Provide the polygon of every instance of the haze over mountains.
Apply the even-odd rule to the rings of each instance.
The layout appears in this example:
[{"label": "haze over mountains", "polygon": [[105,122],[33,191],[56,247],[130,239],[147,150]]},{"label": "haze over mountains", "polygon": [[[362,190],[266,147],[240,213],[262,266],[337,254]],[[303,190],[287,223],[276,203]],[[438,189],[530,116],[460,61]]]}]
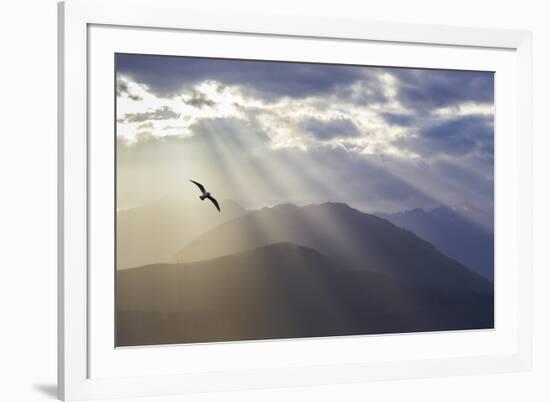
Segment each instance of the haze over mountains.
[{"label": "haze over mountains", "polygon": [[289,203],[247,212],[232,204],[221,206],[228,216],[220,217],[196,202],[199,208],[166,201],[126,212],[118,217],[118,239],[123,240],[124,254],[118,257],[130,267],[135,260],[136,268],[117,270],[117,346],[153,344],[263,339],[480,328],[493,328],[493,284],[413,233],[377,216],[360,212],[342,203],[328,203],[298,207]]},{"label": "haze over mountains", "polygon": [[227,200],[223,202],[224,211],[222,215],[212,208],[207,208],[199,202],[187,200],[176,196],[163,198],[153,203],[140,207],[117,211],[117,269],[121,269],[160,262],[174,262],[177,251],[184,245],[200,234],[214,226],[244,213],[244,209],[234,202]]},{"label": "haze over mountains", "polygon": [[420,237],[430,242],[439,250],[446,255],[459,261],[471,269],[489,279],[493,281],[494,261],[494,239],[493,232],[476,223],[459,212],[447,207],[439,207],[428,211],[417,209],[392,214],[376,213],[376,215],[389,221],[400,227],[410,230]]}]

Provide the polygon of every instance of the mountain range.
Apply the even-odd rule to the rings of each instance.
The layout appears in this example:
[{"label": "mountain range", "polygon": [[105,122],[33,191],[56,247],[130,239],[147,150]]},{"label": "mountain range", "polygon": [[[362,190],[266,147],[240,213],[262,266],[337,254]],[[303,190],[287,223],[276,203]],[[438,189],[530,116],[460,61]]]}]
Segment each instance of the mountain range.
[{"label": "mountain range", "polygon": [[366,270],[390,275],[415,286],[466,289],[474,291],[489,292],[492,288],[492,283],[436,249],[432,244],[420,238],[410,231],[400,228],[386,220],[374,215],[363,213],[342,203],[325,203],[320,205],[310,205],[303,207],[285,204],[253,211],[214,227],[193,240],[177,254],[177,262],[190,262],[237,253],[257,247],[280,242],[290,242],[315,249],[338,261],[340,265],[348,269]]},{"label": "mountain range", "polygon": [[493,283],[443,252],[436,246],[412,232],[378,216],[361,212],[342,203],[328,203],[299,207],[288,203],[246,212],[235,204],[222,203],[223,215],[196,202],[197,208],[179,200],[165,200],[142,208],[119,212],[117,218],[118,258],[126,265],[116,271],[117,346],[291,338],[466,329],[493,328]]},{"label": "mountain range", "polygon": [[124,346],[311,337],[489,328],[493,328],[493,299],[491,294],[453,289],[421,288],[413,287],[386,275],[369,271],[344,269],[337,260],[328,257],[313,249],[291,243],[276,243],[235,254],[197,262],[178,264],[154,264],[117,272],[117,346]]},{"label": "mountain range", "polygon": [[451,208],[442,206],[431,210],[413,209],[408,211],[391,214],[376,213],[376,215],[412,232],[431,243],[444,254],[455,259],[474,271],[492,281],[494,274],[494,240],[493,231],[485,228],[481,225],[477,224],[467,216]]}]

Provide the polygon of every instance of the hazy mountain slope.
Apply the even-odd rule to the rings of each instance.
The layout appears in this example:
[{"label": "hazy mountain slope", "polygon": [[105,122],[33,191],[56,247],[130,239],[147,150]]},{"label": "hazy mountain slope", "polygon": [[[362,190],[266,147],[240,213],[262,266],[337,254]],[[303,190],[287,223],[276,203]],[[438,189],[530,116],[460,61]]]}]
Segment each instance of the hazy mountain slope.
[{"label": "hazy mountain slope", "polygon": [[299,207],[287,204],[250,212],[238,218],[215,227],[192,241],[178,253],[178,262],[196,261],[235,253],[267,244],[279,242],[291,242],[316,249],[337,260],[343,267],[374,271],[392,275],[411,284],[428,287],[438,287],[462,289],[492,293],[492,284],[481,276],[469,270],[458,262],[442,254],[429,243],[381,218],[373,215],[362,213],[344,204],[326,203],[321,205],[314,205]]},{"label": "hazy mountain slope", "polygon": [[180,248],[198,235],[212,227],[242,214],[244,210],[237,204],[231,201],[222,202],[223,213],[219,213],[208,201],[202,202],[198,199],[194,201],[184,200],[173,197],[167,197],[154,203],[141,207],[124,210],[117,212],[117,265],[118,269],[154,263],[167,262],[175,262],[175,255]]},{"label": "hazy mountain slope", "polygon": [[450,208],[440,207],[429,211],[425,211],[421,209],[416,209],[394,214],[375,213],[380,217],[388,220],[398,226],[412,231],[420,237],[430,242],[439,250],[448,256],[457,260],[476,272],[491,280],[493,279],[494,263],[494,238],[493,233],[472,222]]},{"label": "hazy mountain slope", "polygon": [[238,254],[205,261],[185,264],[160,264],[134,268],[117,272],[117,342],[118,346],[133,345],[305,337],[483,328],[493,328],[493,296],[452,290],[414,289],[380,274],[363,271],[345,270],[336,262],[311,249],[288,243],[270,245]]}]

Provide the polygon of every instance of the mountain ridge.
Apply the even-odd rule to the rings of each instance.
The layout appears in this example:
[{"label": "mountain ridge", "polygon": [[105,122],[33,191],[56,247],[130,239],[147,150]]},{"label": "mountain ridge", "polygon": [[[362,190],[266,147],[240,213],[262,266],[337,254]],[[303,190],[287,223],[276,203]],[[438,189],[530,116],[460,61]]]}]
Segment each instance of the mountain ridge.
[{"label": "mountain ridge", "polygon": [[492,281],[494,274],[494,237],[492,231],[474,223],[467,217],[463,216],[452,208],[441,206],[427,211],[419,208],[391,214],[383,213],[374,213],[380,217],[386,219],[398,226],[413,232],[418,236],[433,244],[441,252],[457,260],[469,268]]},{"label": "mountain ridge", "polygon": [[178,262],[198,261],[207,257],[233,254],[267,244],[287,241],[320,250],[326,255],[339,260],[342,265],[349,268],[369,270],[391,275],[416,285],[439,287],[454,287],[492,293],[492,284],[478,274],[473,272],[458,262],[441,253],[430,243],[408,230],[400,228],[392,223],[378,216],[361,212],[342,203],[325,203],[300,207],[287,204],[251,211],[241,216],[216,226],[188,243],[177,255]]},{"label": "mountain ridge", "polygon": [[116,284],[117,330],[117,346],[296,338],[447,330],[493,328],[493,296],[478,293],[449,289],[428,289],[416,288],[379,273],[342,269],[338,264],[317,250],[291,243],[285,242],[260,247],[240,253],[203,261],[181,264],[156,264],[118,271]]}]

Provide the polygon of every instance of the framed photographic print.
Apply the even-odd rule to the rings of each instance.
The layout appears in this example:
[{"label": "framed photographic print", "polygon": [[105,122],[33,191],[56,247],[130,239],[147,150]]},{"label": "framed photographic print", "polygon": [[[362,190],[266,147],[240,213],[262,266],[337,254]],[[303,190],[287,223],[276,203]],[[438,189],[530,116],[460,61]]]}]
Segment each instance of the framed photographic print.
[{"label": "framed photographic print", "polygon": [[163,395],[179,393],[527,370],[531,364],[531,118],[531,36],[529,32],[252,15],[207,15],[180,7],[179,1],[68,1],[59,5],[60,144],[59,391],[63,400]]}]

